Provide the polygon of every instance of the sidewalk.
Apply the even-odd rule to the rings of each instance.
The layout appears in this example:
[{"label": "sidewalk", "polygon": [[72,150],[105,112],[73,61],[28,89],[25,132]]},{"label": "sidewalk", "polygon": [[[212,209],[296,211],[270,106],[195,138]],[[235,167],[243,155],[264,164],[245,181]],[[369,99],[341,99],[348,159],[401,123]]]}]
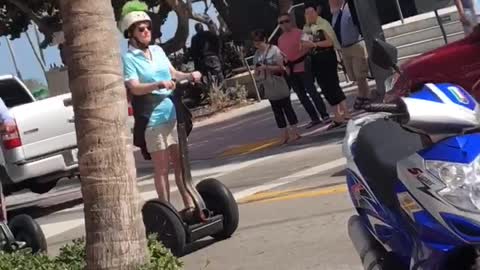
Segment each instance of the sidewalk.
[{"label": "sidewalk", "polygon": [[[211,117],[194,123],[194,128],[189,138],[189,142],[190,158],[192,163],[243,155],[261,151],[275,147],[279,144],[279,131],[276,125],[268,100],[261,100],[263,101],[214,115]],[[299,131],[303,137],[318,135],[325,131],[326,126],[320,125],[308,130],[304,128],[310,121],[309,117],[297,98],[296,94],[292,94],[292,101],[299,120]],[[151,170],[152,166],[151,161],[145,161],[139,151],[134,151],[137,169],[147,170]],[[347,103],[351,109],[353,104],[357,87],[348,85],[342,85],[347,97]],[[374,81],[369,82],[371,89],[374,89],[375,85]],[[330,111],[328,103],[324,101]]]},{"label": "sidewalk", "polygon": [[[194,129],[190,136],[189,141],[190,156],[193,161],[198,160],[204,160],[227,157],[246,154],[267,149],[276,146],[279,142],[279,131],[274,120],[268,100],[262,100],[261,102],[216,115],[210,118],[194,124]],[[304,128],[310,121],[309,117],[300,103],[296,95],[292,93],[292,101],[299,120],[299,131],[304,136],[308,136],[325,132],[326,126],[320,125],[308,130]],[[356,90],[356,86],[344,87],[347,98],[347,102],[350,108],[353,106]],[[370,82],[371,89],[374,87],[374,82]],[[325,100],[328,109],[330,109],[328,104]]]}]

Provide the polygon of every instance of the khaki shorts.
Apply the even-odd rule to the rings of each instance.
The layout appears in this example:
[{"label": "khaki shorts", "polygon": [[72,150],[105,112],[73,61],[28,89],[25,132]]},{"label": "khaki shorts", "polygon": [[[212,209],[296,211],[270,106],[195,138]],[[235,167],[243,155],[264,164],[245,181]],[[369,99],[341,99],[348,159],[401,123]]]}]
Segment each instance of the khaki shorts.
[{"label": "khaki shorts", "polygon": [[348,76],[350,80],[355,81],[361,80],[367,78],[369,74],[369,70],[367,54],[365,44],[363,41],[346,48],[342,48],[341,53],[342,51],[342,56],[346,71]]},{"label": "khaki shorts", "polygon": [[147,150],[150,154],[156,152],[163,150],[167,150],[169,146],[173,145],[178,144],[178,139],[177,124],[175,120],[174,122],[166,123],[158,126],[152,127],[147,127],[145,131],[145,138]]}]

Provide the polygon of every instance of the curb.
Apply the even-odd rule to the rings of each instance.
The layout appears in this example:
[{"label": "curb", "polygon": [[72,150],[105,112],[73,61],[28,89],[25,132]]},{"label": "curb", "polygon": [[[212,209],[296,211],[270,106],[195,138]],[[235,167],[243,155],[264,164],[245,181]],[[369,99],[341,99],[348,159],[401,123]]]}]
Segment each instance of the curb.
[{"label": "curb", "polygon": [[246,204],[260,202],[272,202],[285,200],[307,198],[329,195],[348,192],[348,188],[346,184],[342,183],[334,183],[330,185],[325,187],[317,188],[297,189],[280,191],[270,191],[257,193],[248,197],[242,199],[237,202],[240,204]]},{"label": "curb", "polygon": [[219,156],[221,158],[231,157],[235,156],[239,156],[253,153],[272,148],[276,146],[280,145],[280,139],[276,138],[274,139],[264,140],[262,141],[251,143],[244,144],[239,146],[230,148],[222,152]]}]

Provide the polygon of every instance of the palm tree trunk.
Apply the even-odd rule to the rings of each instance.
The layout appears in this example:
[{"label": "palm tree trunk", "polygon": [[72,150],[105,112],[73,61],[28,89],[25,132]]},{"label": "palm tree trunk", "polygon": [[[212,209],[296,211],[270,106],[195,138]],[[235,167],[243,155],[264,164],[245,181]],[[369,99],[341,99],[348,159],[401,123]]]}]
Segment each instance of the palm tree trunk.
[{"label": "palm tree trunk", "polygon": [[126,125],[127,113],[126,91],[123,83],[118,35],[110,0],[59,0],[65,36],[65,56],[69,71],[70,86],[75,116],[75,122],[79,151],[79,163],[84,204],[86,235],[87,269],[134,269],[146,261],[146,236],[140,209],[140,197],[136,184],[136,177],[132,150]]}]

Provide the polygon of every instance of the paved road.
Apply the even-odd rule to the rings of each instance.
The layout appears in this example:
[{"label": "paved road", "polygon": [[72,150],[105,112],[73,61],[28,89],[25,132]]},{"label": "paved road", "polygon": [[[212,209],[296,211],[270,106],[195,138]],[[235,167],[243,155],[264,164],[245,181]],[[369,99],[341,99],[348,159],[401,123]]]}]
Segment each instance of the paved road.
[{"label": "paved road", "polygon": [[[353,212],[344,184],[344,167],[345,161],[342,156],[340,143],[342,132],[338,131],[326,136],[305,138],[296,145],[276,148],[252,154],[245,158],[232,158],[227,163],[207,168],[195,164],[194,175],[197,180],[207,177],[215,176],[230,188],[240,204],[240,213],[241,221],[238,231],[232,238],[215,244],[208,238],[202,241],[192,248],[192,252],[181,259],[185,262],[185,269],[335,269],[360,269],[358,259],[346,235],[346,221]],[[75,207],[63,210],[38,218],[47,236],[51,255],[55,254],[60,247],[69,241],[84,234],[83,221],[83,209],[80,204]],[[145,179],[138,183],[144,199],[154,198],[155,194],[152,179]],[[177,207],[181,207],[179,196],[176,191],[173,195],[173,202]],[[70,186],[69,190],[68,197],[72,196],[74,188]]]},{"label": "paved road", "polygon": [[[214,244],[209,237],[190,247],[191,253],[181,258],[185,263],[185,269],[294,269],[360,269],[358,258],[347,236],[346,221],[353,211],[345,186],[344,172],[345,160],[342,156],[341,145],[345,129],[327,131],[321,126],[311,130],[302,130],[304,138],[290,145],[280,146],[270,142],[277,133],[272,119],[263,121],[250,121],[252,117],[258,119],[258,115],[271,116],[267,106],[254,113],[239,110],[237,118],[245,121],[236,127],[236,137],[240,131],[261,134],[256,141],[247,140],[242,144],[228,143],[228,128],[216,129],[211,127],[226,126],[216,123],[201,123],[197,125],[190,142],[193,154],[192,172],[196,181],[209,177],[217,178],[229,187],[240,205],[240,225],[236,234],[230,239]],[[25,211],[35,216],[46,234],[51,254],[56,254],[59,248],[73,239],[84,235],[83,210],[78,182],[74,181],[63,182],[52,192],[40,196],[27,192],[8,197],[7,202],[13,213]],[[139,160],[137,154],[138,182],[142,197],[146,200],[156,197],[149,163]],[[182,207],[178,192],[173,184],[172,200],[177,209]],[[309,121],[296,100],[295,105],[303,124]],[[221,137],[220,142],[215,141],[214,151],[205,151],[212,148],[207,135],[216,138]],[[247,126],[253,124],[254,128]]]}]

